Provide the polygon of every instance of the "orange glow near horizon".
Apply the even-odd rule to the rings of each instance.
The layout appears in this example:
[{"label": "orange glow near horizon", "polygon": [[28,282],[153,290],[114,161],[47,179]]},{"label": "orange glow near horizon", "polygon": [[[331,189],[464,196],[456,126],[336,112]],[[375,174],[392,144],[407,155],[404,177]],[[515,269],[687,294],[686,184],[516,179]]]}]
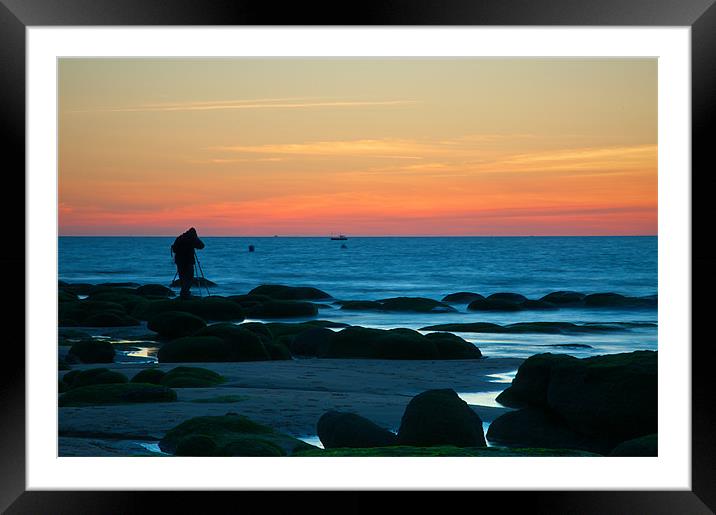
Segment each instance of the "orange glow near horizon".
[{"label": "orange glow near horizon", "polygon": [[60,61],[59,158],[59,235],[175,235],[192,225],[203,235],[325,235],[338,232],[353,235],[652,235],[657,233],[656,60],[478,59],[249,59],[197,60],[65,59]]}]

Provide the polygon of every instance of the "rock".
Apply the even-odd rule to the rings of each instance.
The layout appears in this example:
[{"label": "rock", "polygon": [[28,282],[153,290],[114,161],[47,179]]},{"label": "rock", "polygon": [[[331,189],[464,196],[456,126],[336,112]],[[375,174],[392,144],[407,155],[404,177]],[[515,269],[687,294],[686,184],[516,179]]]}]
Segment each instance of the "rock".
[{"label": "rock", "polygon": [[264,344],[259,336],[253,332],[236,325],[227,323],[210,325],[198,331],[194,336],[197,337],[219,337],[224,343],[228,351],[225,361],[248,361],[269,360],[270,356]]},{"label": "rock", "polygon": [[313,300],[328,299],[333,298],[327,293],[314,287],[294,287],[282,285],[261,285],[250,291],[248,295],[265,295],[274,299],[281,300]]},{"label": "rock", "polygon": [[60,395],[58,403],[60,407],[101,405],[108,404],[141,403],[148,402],[168,402],[176,400],[176,393],[172,390],[163,386],[143,383],[124,383],[120,384],[100,384],[75,388]]},{"label": "rock", "polygon": [[560,354],[543,353],[531,356],[521,364],[515,377],[510,386],[495,399],[501,404],[512,407],[524,407],[528,406],[543,407],[547,406],[547,392],[553,368],[563,363],[575,363],[578,359],[571,356]]},{"label": "rock", "polygon": [[91,294],[85,302],[89,303],[106,302],[115,304],[121,306],[121,312],[125,313],[129,313],[139,305],[148,302],[146,298],[136,293],[136,290],[123,288],[113,288],[97,290]]},{"label": "rock", "polygon": [[568,428],[563,421],[554,415],[537,408],[529,408],[506,413],[495,419],[488,428],[487,438],[490,442],[520,448],[529,447],[583,450],[600,454],[606,454],[611,446],[605,441],[587,437]]},{"label": "rock", "polygon": [[458,293],[447,294],[442,300],[443,302],[458,303],[469,303],[475,300],[484,299],[484,296],[476,293],[468,292],[456,292]]},{"label": "rock", "polygon": [[258,322],[249,322],[247,323],[243,323],[238,326],[239,328],[244,329],[250,331],[260,337],[264,342],[273,340],[273,335],[268,325]]},{"label": "rock", "polygon": [[388,446],[396,444],[396,435],[386,429],[380,427],[371,421],[356,414],[334,411],[329,411],[320,417],[317,426],[317,433],[322,443],[326,449],[344,447],[363,448]]},{"label": "rock", "polygon": [[201,456],[208,457],[217,455],[217,447],[214,441],[209,436],[198,434],[194,435],[190,435],[179,440],[176,446],[175,455],[178,456]]},{"label": "rock", "polygon": [[518,311],[522,309],[520,303],[517,303],[510,300],[496,299],[490,299],[489,297],[484,299],[480,299],[473,301],[468,305],[467,309],[471,311]]},{"label": "rock", "polygon": [[192,388],[211,387],[222,383],[226,380],[220,374],[204,368],[179,366],[169,371],[161,378],[161,384],[167,387],[174,388]]},{"label": "rock", "polygon": [[406,408],[402,418],[397,438],[398,445],[424,446],[443,445],[454,445],[458,447],[486,447],[481,418],[451,389],[439,389],[429,390],[413,397]]},{"label": "rock", "polygon": [[292,356],[290,351],[287,345],[281,341],[273,341],[265,343],[265,347],[269,355],[271,360],[291,360]]},{"label": "rock", "polygon": [[555,305],[541,300],[532,300],[528,299],[518,305],[524,310],[555,310],[559,308]]},{"label": "rock", "polygon": [[324,353],[329,346],[335,332],[330,329],[322,327],[315,327],[305,330],[297,334],[289,341],[288,346],[290,351],[293,355],[314,357]]},{"label": "rock", "polygon": [[106,312],[104,313],[98,313],[90,315],[84,320],[83,325],[89,327],[120,327],[141,325],[139,321],[131,317],[113,312]]},{"label": "rock", "polygon": [[382,305],[379,301],[360,300],[355,301],[343,301],[339,302],[340,309],[345,310],[370,311],[369,310],[382,310]]},{"label": "rock", "polygon": [[528,299],[524,296],[520,294],[507,292],[501,292],[489,295],[486,299],[493,301],[503,301],[510,302],[518,304],[524,302]]},{"label": "rock", "polygon": [[435,343],[417,332],[410,329],[394,329],[388,330],[368,329],[357,326],[352,326],[335,333],[325,349],[319,349],[319,357],[328,358],[404,359],[438,359],[438,352]]},{"label": "rock", "polygon": [[139,287],[135,290],[137,294],[146,297],[162,297],[167,298],[172,297],[175,295],[172,289],[159,284],[148,284]]},{"label": "rock", "polygon": [[99,384],[111,384],[126,383],[128,380],[126,376],[118,372],[111,371],[106,368],[96,368],[84,370],[68,372],[62,379],[70,388],[74,388]]},{"label": "rock", "polygon": [[74,293],[64,290],[60,289],[59,291],[58,289],[58,301],[59,303],[66,302],[78,301],[79,300],[78,296]]},{"label": "rock", "polygon": [[272,300],[255,306],[248,311],[250,317],[255,318],[282,318],[305,317],[317,316],[318,312],[317,306],[309,302],[292,301],[276,300]]},{"label": "rock", "polygon": [[509,331],[502,326],[494,323],[478,322],[474,323],[454,323],[433,325],[420,328],[421,331],[445,331],[466,332],[489,333],[505,333]]},{"label": "rock", "polygon": [[453,334],[444,332],[434,332],[424,336],[436,345],[438,351],[439,359],[478,359],[482,357],[481,351],[473,344]]},{"label": "rock", "polygon": [[206,322],[201,318],[193,314],[179,311],[168,311],[157,314],[148,320],[148,328],[167,338],[176,338],[190,335],[206,326]]},{"label": "rock", "polygon": [[618,442],[657,432],[657,353],[653,351],[636,351],[636,352],[598,356],[562,363],[551,370],[547,394],[547,408],[562,417],[570,428],[587,435],[606,438]]},{"label": "rock", "polygon": [[658,438],[657,434],[650,434],[623,442],[614,448],[609,454],[609,456],[634,457],[658,457]]},{"label": "rock", "polygon": [[571,291],[555,291],[557,292],[552,292],[544,296],[539,300],[560,306],[566,306],[581,305],[586,295],[582,293]]},{"label": "rock", "polygon": [[147,320],[161,313],[169,311],[176,311],[189,313],[208,321],[234,321],[241,322],[244,318],[244,313],[241,306],[227,298],[216,296],[187,299],[172,299],[149,301],[136,307],[132,315],[142,320]]},{"label": "rock", "polygon": [[[243,416],[233,413],[228,413],[222,416],[202,416],[191,418],[168,431],[159,443],[160,449],[165,453],[176,454],[179,442],[186,438],[200,435],[209,438],[214,442],[217,456],[233,456],[237,455],[254,456],[277,456],[276,448],[280,450],[279,455],[291,455],[295,451],[313,447],[297,439],[285,434],[277,432],[266,426],[257,423]],[[200,448],[205,449],[210,447],[205,441]]]},{"label": "rock", "polygon": [[89,364],[93,363],[112,363],[114,360],[115,350],[112,344],[106,341],[98,340],[82,340],[73,344],[67,353],[75,358],[80,362]]},{"label": "rock", "polygon": [[151,368],[142,370],[135,375],[129,382],[136,383],[161,384],[162,379],[165,375],[167,373],[157,368]]},{"label": "rock", "polygon": [[[205,278],[201,277],[193,277],[192,287],[199,287],[203,288],[208,287],[213,287],[217,286],[217,283],[211,281]],[[172,281],[171,286],[174,287],[181,287],[181,281],[178,279]]]},{"label": "rock", "polygon": [[634,308],[643,307],[656,307],[657,301],[654,296],[644,297],[629,297],[614,293],[598,293],[587,295],[584,299],[585,306],[590,307],[621,307],[619,308],[630,307]]},{"label": "rock", "polygon": [[158,350],[158,362],[222,362],[231,361],[232,351],[229,345],[223,340],[215,336],[192,336],[188,337],[183,337],[166,343]]}]

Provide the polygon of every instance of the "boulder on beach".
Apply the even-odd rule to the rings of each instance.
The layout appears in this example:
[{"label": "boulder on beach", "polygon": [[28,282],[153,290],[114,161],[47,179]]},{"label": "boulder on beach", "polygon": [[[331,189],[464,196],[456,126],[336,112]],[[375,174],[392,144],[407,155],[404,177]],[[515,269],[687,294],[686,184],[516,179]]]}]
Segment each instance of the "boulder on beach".
[{"label": "boulder on beach", "polygon": [[191,336],[179,338],[166,343],[159,349],[157,357],[159,362],[167,362],[171,363],[186,362],[222,362],[231,361],[232,352],[230,346],[222,339],[215,336]]},{"label": "boulder on beach", "polygon": [[139,287],[135,290],[137,294],[146,297],[161,297],[166,298],[175,296],[173,290],[163,285],[157,284],[148,284]]},{"label": "boulder on beach", "polygon": [[507,292],[499,292],[490,295],[486,297],[487,300],[496,301],[503,301],[515,303],[521,303],[528,300],[525,296],[517,293]]},{"label": "boulder on beach", "polygon": [[224,344],[227,350],[226,358],[219,361],[252,361],[267,360],[271,359],[269,354],[262,340],[257,334],[238,325],[227,323],[219,323],[210,325],[196,332],[193,337],[198,338],[219,338]]},{"label": "boulder on beach", "polygon": [[442,302],[457,303],[464,303],[466,304],[479,299],[484,299],[484,296],[476,293],[470,292],[458,292],[449,294],[442,298]]},{"label": "boulder on beach", "polygon": [[584,299],[586,295],[582,293],[571,291],[557,291],[547,294],[538,300],[560,306],[580,305]]},{"label": "boulder on beach", "polygon": [[313,327],[304,330],[291,338],[288,343],[288,347],[293,355],[302,356],[315,357],[326,351],[321,349],[327,349],[335,332],[330,329],[323,327]]},{"label": "boulder on beach", "polygon": [[274,337],[268,325],[260,322],[246,322],[238,325],[239,328],[247,330],[255,334],[261,338],[264,342],[273,340]]},{"label": "boulder on beach", "polygon": [[433,342],[436,346],[438,351],[439,359],[478,359],[482,357],[480,349],[473,344],[454,334],[446,332],[435,332],[424,335],[425,337]]},{"label": "boulder on beach", "polygon": [[370,311],[377,310],[381,310],[382,306],[381,302],[376,301],[364,300],[356,300],[352,301],[342,301],[338,302],[340,309],[345,310]]},{"label": "boulder on beach", "polygon": [[511,300],[496,298],[486,298],[482,299],[478,299],[473,301],[468,305],[467,309],[471,311],[518,311],[522,309],[521,302],[515,302]]},{"label": "boulder on beach", "polygon": [[436,344],[416,331],[404,328],[385,330],[351,326],[333,334],[326,347],[319,349],[319,357],[349,359],[353,358],[376,359],[438,359],[439,355]]},{"label": "boulder on beach", "polygon": [[148,301],[136,307],[132,314],[133,316],[142,320],[147,320],[161,313],[169,311],[176,311],[189,313],[208,321],[234,321],[241,322],[244,318],[244,313],[241,307],[236,303],[226,298],[218,296],[185,299],[171,299]]},{"label": "boulder on beach", "polygon": [[516,408],[530,406],[545,407],[547,403],[547,392],[553,368],[563,363],[569,364],[576,362],[577,358],[563,354],[544,353],[531,356],[521,364],[515,377],[510,386],[501,393],[496,399],[501,404]]},{"label": "boulder on beach", "polygon": [[160,334],[161,336],[169,338],[176,338],[184,336],[188,336],[206,326],[206,322],[201,318],[190,313],[178,311],[166,311],[153,316],[149,318],[147,328]]},{"label": "boulder on beach", "polygon": [[310,287],[278,285],[261,285],[251,290],[248,295],[264,295],[273,299],[280,300],[315,300],[328,299],[333,298],[329,294],[316,288]]},{"label": "boulder on beach", "polygon": [[224,382],[224,377],[213,371],[204,368],[180,366],[169,370],[161,379],[161,384],[167,387],[174,388],[199,388],[215,386]]},{"label": "boulder on beach", "polygon": [[320,417],[317,424],[317,434],[326,449],[345,447],[359,448],[380,447],[395,445],[397,440],[396,435],[365,418],[356,414],[331,410]]},{"label": "boulder on beach", "polygon": [[128,378],[123,374],[119,372],[111,371],[106,368],[93,368],[95,369],[78,370],[67,372],[62,379],[70,389],[87,386],[101,384],[118,384],[128,382]]},{"label": "boulder on beach", "polygon": [[266,350],[268,353],[271,360],[292,360],[292,355],[288,345],[279,339],[274,341],[266,342],[265,345]]},{"label": "boulder on beach", "polygon": [[160,385],[140,383],[122,383],[118,384],[99,384],[74,388],[60,395],[58,402],[60,407],[76,407],[109,404],[167,402],[176,401],[176,393],[172,390]]},{"label": "boulder on beach", "polygon": [[599,454],[606,454],[611,447],[606,440],[595,439],[576,432],[568,428],[559,417],[541,409],[533,408],[528,408],[502,414],[490,424],[486,437],[491,443],[502,444],[520,448],[529,447],[582,450]]},{"label": "boulder on beach", "polygon": [[148,301],[147,298],[137,294],[135,289],[123,288],[108,288],[106,289],[100,289],[90,294],[86,301],[87,302],[111,302],[122,306],[122,311],[128,313],[135,309],[135,307]]},{"label": "boulder on beach", "polygon": [[609,456],[634,457],[654,457],[658,456],[658,438],[657,434],[651,434],[622,442],[609,453]]},{"label": "boulder on beach", "polygon": [[82,324],[88,327],[124,327],[140,325],[139,321],[131,317],[117,313],[111,312],[104,313],[99,313],[93,314],[87,317]]},{"label": "boulder on beach", "polygon": [[116,354],[114,347],[110,342],[99,340],[90,339],[88,340],[82,340],[72,344],[68,352],[68,359],[73,359],[85,364],[102,363],[112,363]]},{"label": "boulder on beach", "polygon": [[318,309],[315,304],[309,302],[282,300],[271,300],[266,302],[256,305],[248,310],[248,315],[253,318],[259,318],[263,319],[270,318],[283,318],[310,317],[318,315]]},{"label": "boulder on beach", "polygon": [[[185,456],[188,448],[198,449],[202,453],[209,449],[214,449],[214,456],[263,456],[290,455],[299,450],[314,448],[308,444],[285,434],[277,432],[271,428],[255,422],[246,417],[233,413],[228,413],[222,416],[201,416],[192,418],[169,430],[159,442],[159,446],[162,451],[171,454],[182,452]],[[182,444],[186,449],[179,448],[179,444],[186,438],[195,437],[200,435],[213,441],[213,446],[205,440],[201,442],[195,442],[191,445],[186,442]],[[278,454],[276,449],[281,450]]]},{"label": "boulder on beach", "polygon": [[481,418],[451,389],[437,389],[424,392],[412,398],[403,415],[397,437],[397,444],[415,446],[453,445],[459,447],[486,447]]},{"label": "boulder on beach", "polygon": [[640,297],[630,297],[615,293],[596,293],[585,296],[584,301],[585,306],[590,307],[605,307],[628,308],[651,307],[656,307],[657,301],[656,296]]},{"label": "boulder on beach", "polygon": [[135,383],[161,384],[162,379],[167,373],[157,368],[147,368],[149,369],[142,370],[133,376],[130,382]]},{"label": "boulder on beach", "polygon": [[433,313],[441,313],[456,312],[455,308],[442,302],[427,298],[417,297],[396,297],[392,298],[382,299],[377,301],[363,300],[337,301],[336,304],[340,305],[342,310],[373,311],[400,312]]},{"label": "boulder on beach", "polygon": [[66,302],[78,301],[79,297],[74,293],[61,289],[59,290],[58,291],[58,301],[59,303]]},{"label": "boulder on beach", "polygon": [[[203,287],[201,288],[209,287],[213,287],[218,286],[217,283],[211,281],[205,278],[201,277],[193,277],[192,287]],[[171,284],[172,287],[181,287],[181,283],[180,279],[174,279]]]}]

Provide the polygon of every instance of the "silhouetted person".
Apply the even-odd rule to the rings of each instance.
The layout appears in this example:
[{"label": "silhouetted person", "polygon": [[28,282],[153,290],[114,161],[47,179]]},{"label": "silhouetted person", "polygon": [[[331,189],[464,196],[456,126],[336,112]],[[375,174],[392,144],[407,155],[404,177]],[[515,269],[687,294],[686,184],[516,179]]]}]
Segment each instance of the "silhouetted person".
[{"label": "silhouetted person", "polygon": [[186,299],[190,297],[190,290],[193,283],[194,275],[195,253],[195,249],[202,249],[206,246],[198,237],[196,230],[192,227],[187,231],[177,237],[171,247],[174,257],[181,286],[180,295],[180,299]]}]

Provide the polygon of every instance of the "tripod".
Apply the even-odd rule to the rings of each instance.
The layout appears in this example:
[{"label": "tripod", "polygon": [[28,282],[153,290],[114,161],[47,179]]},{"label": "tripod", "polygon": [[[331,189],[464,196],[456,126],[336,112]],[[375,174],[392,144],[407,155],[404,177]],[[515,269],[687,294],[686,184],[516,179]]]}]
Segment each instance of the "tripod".
[{"label": "tripod", "polygon": [[[198,257],[195,251],[194,250],[195,262],[196,260],[195,271],[196,271],[196,265],[198,265],[198,268],[200,272],[201,278],[203,281],[204,286],[207,292],[207,295],[210,296],[211,295],[208,287],[208,283],[204,275],[202,267]],[[201,281],[199,281],[199,290],[201,296]],[[195,278],[197,275],[195,272]],[[197,279],[198,281],[198,276]]]}]

